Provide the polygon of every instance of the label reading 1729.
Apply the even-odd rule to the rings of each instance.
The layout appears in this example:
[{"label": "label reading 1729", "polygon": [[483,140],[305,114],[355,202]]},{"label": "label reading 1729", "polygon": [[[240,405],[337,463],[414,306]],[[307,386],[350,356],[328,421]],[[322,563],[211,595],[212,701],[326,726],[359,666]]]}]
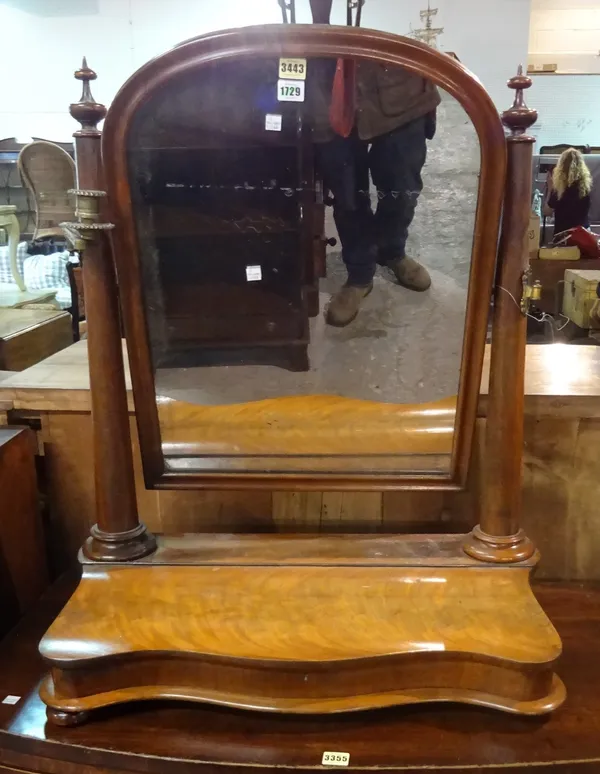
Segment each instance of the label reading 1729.
[{"label": "label reading 1729", "polygon": [[299,102],[303,102],[305,97],[305,83],[302,81],[292,81],[285,79],[280,79],[277,84],[277,97],[279,101]]}]

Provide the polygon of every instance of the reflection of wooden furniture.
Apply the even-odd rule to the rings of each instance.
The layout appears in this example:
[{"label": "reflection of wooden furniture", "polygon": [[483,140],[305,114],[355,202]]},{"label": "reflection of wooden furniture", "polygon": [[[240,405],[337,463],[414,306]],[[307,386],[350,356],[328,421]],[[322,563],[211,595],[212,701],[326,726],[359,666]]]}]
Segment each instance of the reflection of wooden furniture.
[{"label": "reflection of wooden furniture", "polygon": [[[265,131],[265,114],[258,104],[269,86],[276,92],[278,60],[258,60],[240,69],[234,61],[211,67],[205,79],[183,77],[169,92],[152,94],[137,116],[129,136],[132,196],[139,229],[140,254],[144,263],[144,293],[153,307],[162,309],[164,325],[157,321],[150,327],[157,367],[262,363],[287,366],[292,370],[308,370],[308,312],[318,313],[318,296],[311,292],[312,307],[309,311],[305,289],[316,285],[312,270],[314,245],[312,214],[314,194],[311,136],[296,105],[279,104],[280,131]],[[199,101],[211,105],[211,110],[194,110]],[[239,107],[232,115],[230,107],[233,98]]]},{"label": "reflection of wooden furniture", "polygon": [[[84,721],[90,709],[137,699],[174,698],[291,713],[325,713],[416,702],[455,701],[484,705],[523,714],[546,714],[561,704],[566,692],[553,667],[561,651],[560,639],[529,590],[529,576],[539,557],[519,524],[525,345],[525,319],[517,302],[522,296],[533,138],[524,133],[537,116],[523,104],[523,91],[532,81],[521,73],[509,83],[516,92],[514,106],[502,116],[510,132],[506,149],[496,109],[478,81],[453,60],[416,42],[377,32],[276,26],[208,35],[176,48],[142,68],[116,96],[106,122],[103,143],[104,174],[116,222],[115,246],[146,481],[156,487],[282,488],[399,489],[457,490],[466,478],[477,407],[502,198],[504,202],[497,277],[499,287],[495,300],[485,444],[488,456],[482,475],[479,523],[467,537],[369,539],[340,535],[307,543],[296,535],[285,541],[271,537],[156,540],[138,519],[112,256],[104,232],[111,228],[105,217],[97,125],[105,110],[91,98],[87,66],[75,75],[85,83],[82,100],[70,109],[83,126],[77,136],[79,230],[86,240],[84,274],[89,331],[89,359],[95,434],[96,523],[84,548],[85,570],[77,591],[41,641],[40,650],[52,670],[40,689],[51,721],[67,726]],[[126,143],[139,108],[178,74],[201,75],[210,62],[237,56],[347,56],[350,50],[360,57],[407,67],[444,85],[469,111],[480,139],[482,161],[464,349],[450,473],[379,471],[356,472],[290,470],[235,471],[226,459],[220,474],[218,455],[194,458],[191,472],[170,469],[161,442],[146,315]],[[293,417],[298,428],[311,414]],[[363,416],[352,417],[360,429]]]},{"label": "reflection of wooden furniture", "polygon": [[30,431],[22,428],[0,427],[0,639],[33,604],[45,589],[47,584],[45,549],[40,519],[34,455],[36,451],[34,434]]},{"label": "reflection of wooden furniture", "polygon": [[11,272],[14,281],[19,290],[24,291],[25,287],[24,281],[19,272],[17,264],[17,250],[20,233],[19,224],[16,215],[16,206],[8,206],[0,206],[0,228],[4,229],[8,236],[8,240],[10,263]]},{"label": "reflection of wooden furniture", "polygon": [[83,276],[81,266],[68,262],[67,269],[71,290],[72,304],[71,309],[73,341],[79,341],[81,332],[80,329],[81,323],[85,318],[85,303],[83,287]]},{"label": "reflection of wooden furniture", "polygon": [[71,320],[69,313],[59,311],[28,309],[0,309],[0,370],[13,371],[21,371],[61,350],[72,343]]},{"label": "reflection of wooden furniture", "polygon": [[24,183],[31,193],[35,204],[36,216],[36,223],[33,239],[38,239],[49,236],[64,237],[64,233],[60,226],[60,222],[72,220],[73,206],[68,193],[75,185],[75,166],[72,158],[64,149],[53,143],[45,141],[37,141],[24,146],[19,155],[18,168]]}]

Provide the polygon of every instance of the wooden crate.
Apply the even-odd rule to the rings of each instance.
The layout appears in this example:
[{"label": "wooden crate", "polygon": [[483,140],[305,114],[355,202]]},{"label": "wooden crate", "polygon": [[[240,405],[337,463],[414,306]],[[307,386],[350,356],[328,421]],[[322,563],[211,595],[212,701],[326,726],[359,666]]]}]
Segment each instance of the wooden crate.
[{"label": "wooden crate", "polygon": [[591,318],[590,314],[598,297],[596,291],[600,281],[600,270],[591,270],[569,269],[565,271],[565,285],[562,310],[564,315],[581,328],[587,329],[592,328],[600,328],[600,320],[595,316]]}]

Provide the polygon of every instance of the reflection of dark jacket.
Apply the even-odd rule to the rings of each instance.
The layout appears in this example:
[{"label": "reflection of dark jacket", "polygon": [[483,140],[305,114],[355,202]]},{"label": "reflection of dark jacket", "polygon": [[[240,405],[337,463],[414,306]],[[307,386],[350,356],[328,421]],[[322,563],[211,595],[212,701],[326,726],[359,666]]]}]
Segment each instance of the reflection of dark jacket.
[{"label": "reflection of dark jacket", "polygon": [[[360,61],[357,73],[356,128],[361,139],[368,140],[387,133],[435,110],[441,100],[438,90],[433,83],[398,66],[384,65],[367,61]],[[313,137],[316,142],[325,142],[335,137],[329,121],[329,110],[335,63],[331,60],[310,61],[308,76],[309,80],[307,100],[313,129]]]}]

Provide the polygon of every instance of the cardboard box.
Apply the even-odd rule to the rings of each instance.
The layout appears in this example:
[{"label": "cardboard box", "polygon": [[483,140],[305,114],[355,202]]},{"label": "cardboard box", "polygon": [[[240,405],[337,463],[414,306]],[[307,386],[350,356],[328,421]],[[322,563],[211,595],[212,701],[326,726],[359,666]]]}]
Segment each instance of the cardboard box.
[{"label": "cardboard box", "polygon": [[598,299],[596,291],[600,282],[600,270],[582,270],[566,269],[564,277],[565,281],[562,310],[563,314],[581,328],[588,329],[600,329],[600,318],[589,315]]},{"label": "cardboard box", "polygon": [[563,247],[547,247],[539,249],[539,258],[547,260],[578,261],[581,257],[580,250],[577,246],[565,246]]},{"label": "cardboard box", "polygon": [[530,259],[536,259],[538,255],[540,240],[541,224],[539,216],[532,214],[530,218],[527,236],[527,253]]}]

